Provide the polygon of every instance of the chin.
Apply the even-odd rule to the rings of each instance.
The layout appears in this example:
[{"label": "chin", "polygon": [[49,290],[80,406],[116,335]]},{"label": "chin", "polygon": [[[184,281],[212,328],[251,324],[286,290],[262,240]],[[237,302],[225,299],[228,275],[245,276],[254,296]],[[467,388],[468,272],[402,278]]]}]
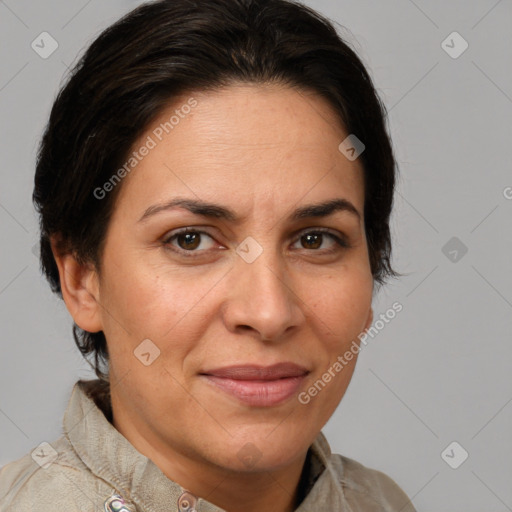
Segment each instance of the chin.
[{"label": "chin", "polygon": [[225,470],[232,471],[239,473],[247,473],[272,472],[288,466],[299,454],[282,451],[273,451],[271,454],[270,450],[260,450],[253,444],[249,442],[238,451],[230,454],[227,460],[223,459],[220,464]]},{"label": "chin", "polygon": [[278,470],[287,466],[307,451],[310,445],[309,439],[291,437],[284,429],[281,435],[276,431],[268,435],[272,431],[260,430],[251,434],[246,431],[243,436],[230,438],[228,452],[225,445],[220,452],[210,454],[210,460],[216,459],[217,464],[227,470],[251,473],[251,472],[272,471]]}]

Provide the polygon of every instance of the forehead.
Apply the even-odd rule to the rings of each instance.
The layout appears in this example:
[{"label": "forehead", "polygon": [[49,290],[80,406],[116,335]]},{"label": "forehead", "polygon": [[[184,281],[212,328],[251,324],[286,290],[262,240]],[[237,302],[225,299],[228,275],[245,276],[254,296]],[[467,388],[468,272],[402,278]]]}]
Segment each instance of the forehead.
[{"label": "forehead", "polygon": [[362,166],[358,160],[350,161],[339,150],[339,145],[347,136],[341,121],[327,101],[315,94],[280,85],[255,85],[239,84],[208,92],[191,92],[174,99],[153,121],[133,145],[131,152],[139,152],[137,163],[124,179],[119,200],[123,206],[135,209],[147,207],[148,201],[167,200],[173,195],[197,196],[203,199],[232,201],[247,195],[267,203],[296,201],[307,193],[309,201],[324,197],[326,192],[335,189],[362,207],[364,199]]}]

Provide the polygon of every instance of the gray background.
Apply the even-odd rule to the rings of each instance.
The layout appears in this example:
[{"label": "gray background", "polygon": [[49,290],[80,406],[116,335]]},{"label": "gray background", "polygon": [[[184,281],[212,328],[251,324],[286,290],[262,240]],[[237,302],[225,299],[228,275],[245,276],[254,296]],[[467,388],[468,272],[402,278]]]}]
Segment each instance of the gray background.
[{"label": "gray background", "polygon": [[[354,378],[342,403],[324,430],[334,450],[389,474],[403,487],[419,510],[481,512],[512,510],[512,385],[511,374],[512,278],[510,267],[512,248],[512,198],[512,175],[509,154],[512,130],[512,4],[511,0],[433,1],[408,0],[360,1],[309,0],[308,4],[349,29],[342,30],[367,66],[389,111],[389,123],[401,173],[392,223],[396,268],[408,275],[382,289],[374,303],[376,318],[398,300],[404,308],[362,351]],[[31,199],[36,147],[54,97],[66,71],[82,49],[106,27],[140,2],[123,0],[44,0],[0,0],[0,152],[1,156],[0,181],[0,322],[2,327],[0,366],[0,466],[27,453],[42,441],[51,442],[60,436],[62,416],[74,381],[93,376],[72,342],[71,317],[40,275],[33,247],[37,240],[37,221]],[[57,40],[60,47],[46,60],[31,49],[31,42],[45,30]],[[469,453],[468,460],[453,470],[440,455],[455,440]],[[470,44],[458,58],[451,58],[440,44],[455,30]],[[460,459],[460,447],[449,453],[452,464]],[[461,49],[460,40],[447,40],[453,51]]]}]

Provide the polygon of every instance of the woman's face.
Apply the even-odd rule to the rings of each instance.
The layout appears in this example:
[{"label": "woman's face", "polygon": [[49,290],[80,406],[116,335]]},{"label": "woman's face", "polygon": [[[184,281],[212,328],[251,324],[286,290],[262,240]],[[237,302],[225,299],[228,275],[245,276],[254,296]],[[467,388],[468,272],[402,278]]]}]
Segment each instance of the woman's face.
[{"label": "woman's face", "polygon": [[[95,314],[108,342],[115,425],[140,451],[179,456],[239,472],[283,468],[304,454],[342,399],[354,370],[355,358],[307,401],[298,399],[337,361],[371,322],[372,279],[365,236],[363,167],[358,160],[350,161],[337,149],[346,136],[329,105],[320,97],[283,86],[234,85],[216,92],[186,94],[168,108],[134,144],[137,163],[124,178],[107,234],[96,293],[98,308]],[[314,207],[335,200],[341,201],[338,210]],[[179,198],[187,203],[165,207]]]}]

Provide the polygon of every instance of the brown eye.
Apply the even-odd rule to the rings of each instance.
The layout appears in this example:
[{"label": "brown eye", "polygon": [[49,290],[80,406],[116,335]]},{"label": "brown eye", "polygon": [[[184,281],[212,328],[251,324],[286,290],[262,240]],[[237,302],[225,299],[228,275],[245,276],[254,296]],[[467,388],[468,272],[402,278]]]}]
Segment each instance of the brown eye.
[{"label": "brown eye", "polygon": [[199,246],[200,242],[200,234],[196,232],[194,233],[187,232],[176,235],[176,239],[181,249],[188,250],[194,250]]},{"label": "brown eye", "polygon": [[301,239],[302,242],[304,247],[308,249],[318,249],[322,244],[323,238],[323,234],[321,233],[315,233],[311,234],[307,234],[302,236]]},{"label": "brown eye", "polygon": [[[297,241],[301,244],[302,248],[319,252],[326,252],[324,253],[334,252],[343,248],[348,248],[349,246],[348,242],[342,237],[335,234],[330,231],[321,229],[322,230],[312,230],[301,235]],[[327,247],[322,247],[326,239],[330,239],[334,242]]]},{"label": "brown eye", "polygon": [[213,239],[209,234],[203,231],[189,229],[185,229],[177,232],[166,238],[163,242],[166,247],[176,252],[185,256],[195,256],[205,252],[214,246]]}]

